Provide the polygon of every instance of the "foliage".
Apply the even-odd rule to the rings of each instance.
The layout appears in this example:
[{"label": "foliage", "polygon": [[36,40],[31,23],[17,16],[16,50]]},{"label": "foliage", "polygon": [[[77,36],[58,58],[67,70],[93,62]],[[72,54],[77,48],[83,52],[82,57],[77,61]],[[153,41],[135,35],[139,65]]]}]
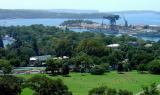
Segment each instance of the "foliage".
[{"label": "foliage", "polygon": [[125,90],[121,90],[117,91],[116,89],[112,89],[105,86],[100,86],[102,87],[91,89],[93,90],[90,90],[88,95],[133,95],[133,93],[129,91]]},{"label": "foliage", "polygon": [[61,66],[62,68],[62,62],[64,62],[60,59],[48,59],[46,63],[47,64],[46,71],[52,71],[50,72],[54,75],[58,75],[57,74],[61,73],[60,70]]},{"label": "foliage", "polygon": [[150,72],[154,74],[160,74],[160,60],[154,60],[149,63],[149,67],[148,67]]},{"label": "foliage", "polygon": [[62,69],[62,75],[66,76],[69,75],[70,69],[68,64],[63,64]]},{"label": "foliage", "polygon": [[11,65],[15,67],[19,67],[21,63],[19,59],[11,59],[10,62]]},{"label": "foliage", "polygon": [[106,54],[106,52],[105,45],[103,43],[99,43],[99,42],[93,39],[85,39],[83,40],[78,44],[77,49],[78,52],[83,52],[89,55],[98,56],[102,56]]},{"label": "foliage", "polygon": [[66,20],[68,21],[64,21],[61,25],[62,26],[71,26],[69,27],[76,26],[81,26],[81,23],[92,24],[96,23],[89,20]]},{"label": "foliage", "polygon": [[66,39],[61,39],[63,40],[59,40],[55,46],[55,48],[56,56],[60,57],[67,56],[71,56],[72,50],[72,45],[70,41]]},{"label": "foliage", "polygon": [[105,67],[104,67],[101,65],[97,65],[91,69],[91,74],[96,75],[100,75],[104,74],[106,70]]},{"label": "foliage", "polygon": [[141,72],[148,71],[148,64],[140,64],[137,69],[137,70]]},{"label": "foliage", "polygon": [[160,91],[157,89],[157,85],[155,83],[153,84],[149,87],[145,87],[144,86],[143,91],[140,95],[160,95]]},{"label": "foliage", "polygon": [[22,87],[22,84],[23,80],[19,78],[12,76],[1,76],[0,79],[0,91],[1,95],[20,95],[22,90],[21,91]]},{"label": "foliage", "polygon": [[119,63],[117,69],[117,71],[121,73],[122,71],[123,73],[124,69],[123,63]]},{"label": "foliage", "polygon": [[132,92],[125,90],[119,90],[118,93],[118,95],[133,95],[133,92]]},{"label": "foliage", "polygon": [[2,35],[0,33],[0,48],[4,48],[4,43],[3,42]]},{"label": "foliage", "polygon": [[53,80],[45,76],[40,76],[36,75],[38,76],[34,76],[26,81],[26,87],[28,87],[35,91],[34,95],[72,95],[72,94],[69,90],[68,92],[68,87],[65,85],[64,84],[62,81],[63,80],[57,79],[58,80]]},{"label": "foliage", "polygon": [[75,65],[75,69],[74,67],[75,71],[81,71],[81,69],[85,69],[82,71],[86,72],[90,72],[87,70],[90,70],[92,65],[93,65],[93,61],[91,57],[92,56],[90,56],[86,54],[81,52],[82,53],[80,53],[74,57],[72,59],[73,63],[72,61],[73,65]]},{"label": "foliage", "polygon": [[0,69],[4,72],[2,73],[7,74],[11,73],[13,68],[12,67],[9,63],[9,61],[0,59]]}]

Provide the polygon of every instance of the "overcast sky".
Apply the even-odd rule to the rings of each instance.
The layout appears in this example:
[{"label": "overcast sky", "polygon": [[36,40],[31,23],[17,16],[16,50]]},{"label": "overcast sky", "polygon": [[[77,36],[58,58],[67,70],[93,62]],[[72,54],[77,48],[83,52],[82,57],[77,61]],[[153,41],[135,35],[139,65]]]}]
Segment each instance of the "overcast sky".
[{"label": "overcast sky", "polygon": [[5,9],[82,9],[93,10],[100,10],[101,12],[114,11],[132,10],[153,10],[160,11],[160,0],[0,0],[0,8]]}]

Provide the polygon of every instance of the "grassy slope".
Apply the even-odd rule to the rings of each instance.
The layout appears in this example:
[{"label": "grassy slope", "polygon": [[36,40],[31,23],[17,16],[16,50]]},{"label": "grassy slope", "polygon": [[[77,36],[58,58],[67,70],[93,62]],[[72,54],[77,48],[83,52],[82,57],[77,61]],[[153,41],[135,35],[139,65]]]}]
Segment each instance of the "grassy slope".
[{"label": "grassy slope", "polygon": [[[147,86],[151,84],[152,83],[157,82],[155,83],[160,83],[160,75],[143,74],[139,74],[136,72],[131,72],[123,74],[117,74],[117,72],[110,72],[112,73],[107,73],[104,75],[98,76],[87,74],[83,74],[86,76],[82,76],[82,74],[77,73],[73,73],[72,72],[71,77],[63,77],[59,76],[55,77],[51,77],[54,79],[57,78],[61,78],[64,82],[69,88],[73,93],[73,95],[87,95],[89,90],[96,87],[103,86],[107,86],[112,88],[121,89],[126,89],[134,92],[135,93],[140,92],[143,86]],[[32,95],[27,93],[29,93],[33,92],[32,91],[26,88],[22,94],[23,95]],[[28,78],[34,75],[17,75],[23,77]]]}]

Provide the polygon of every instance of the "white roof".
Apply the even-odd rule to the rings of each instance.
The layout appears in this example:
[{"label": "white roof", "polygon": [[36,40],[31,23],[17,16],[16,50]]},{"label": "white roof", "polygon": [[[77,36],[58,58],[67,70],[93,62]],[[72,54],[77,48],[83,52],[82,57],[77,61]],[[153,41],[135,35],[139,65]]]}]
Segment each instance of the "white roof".
[{"label": "white roof", "polygon": [[121,45],[117,44],[109,44],[111,45],[107,45],[107,47],[114,48],[115,47],[119,47]]},{"label": "white roof", "polygon": [[70,57],[64,56],[63,55],[63,59],[68,59]]},{"label": "white roof", "polygon": [[146,44],[145,47],[152,47],[152,44]]},{"label": "white roof", "polygon": [[31,56],[30,61],[36,61],[38,59],[36,57],[32,57]]}]

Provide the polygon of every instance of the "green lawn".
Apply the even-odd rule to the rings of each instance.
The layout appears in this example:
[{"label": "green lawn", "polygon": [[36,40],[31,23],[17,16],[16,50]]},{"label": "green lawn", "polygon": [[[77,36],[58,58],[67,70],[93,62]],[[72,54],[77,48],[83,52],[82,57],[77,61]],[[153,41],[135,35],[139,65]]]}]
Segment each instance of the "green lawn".
[{"label": "green lawn", "polygon": [[[63,80],[64,82],[69,88],[73,93],[73,95],[87,95],[89,90],[96,87],[103,86],[107,86],[113,88],[120,89],[124,89],[135,92],[136,93],[140,91],[141,91],[143,86],[147,86],[154,82],[156,83],[160,83],[160,75],[144,74],[140,74],[135,71],[134,72],[130,72],[123,74],[117,74],[117,72],[113,72],[107,73],[104,75],[97,76],[97,75],[84,74],[84,76],[81,75],[83,74],[77,73],[73,73],[72,72],[71,77],[64,77],[60,76],[52,77],[54,79],[59,78]],[[32,95],[32,91],[28,89],[24,89],[22,95]],[[17,76],[28,78],[34,75],[19,75]]]}]

